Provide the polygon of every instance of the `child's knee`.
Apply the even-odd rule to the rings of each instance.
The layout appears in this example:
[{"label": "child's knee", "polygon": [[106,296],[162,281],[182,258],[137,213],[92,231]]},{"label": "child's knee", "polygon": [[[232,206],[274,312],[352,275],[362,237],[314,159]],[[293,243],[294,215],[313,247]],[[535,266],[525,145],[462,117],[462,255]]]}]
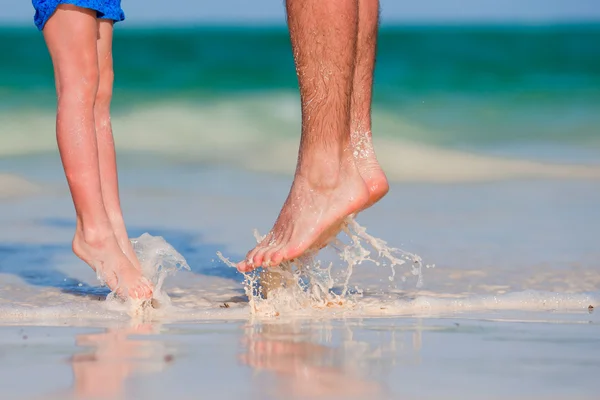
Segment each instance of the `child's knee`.
[{"label": "child's knee", "polygon": [[95,103],[97,108],[105,108],[109,106],[112,98],[113,88],[114,74],[112,70],[105,70],[100,72],[98,88],[95,99]]},{"label": "child's knee", "polygon": [[68,69],[58,76],[57,88],[59,99],[66,100],[76,98],[80,102],[84,104],[93,104],[97,95],[99,83],[99,75],[97,66],[92,65],[80,65],[78,68]]}]

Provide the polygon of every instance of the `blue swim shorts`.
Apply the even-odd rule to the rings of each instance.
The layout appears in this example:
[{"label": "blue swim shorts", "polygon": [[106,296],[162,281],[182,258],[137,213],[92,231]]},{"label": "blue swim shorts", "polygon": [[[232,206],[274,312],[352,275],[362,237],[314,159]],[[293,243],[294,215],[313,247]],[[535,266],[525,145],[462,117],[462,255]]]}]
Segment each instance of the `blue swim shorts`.
[{"label": "blue swim shorts", "polygon": [[63,4],[69,4],[88,9],[95,10],[99,19],[110,19],[116,22],[125,20],[124,12],[121,8],[121,0],[31,0],[35,11],[34,21],[39,30],[42,30],[48,20],[54,13],[58,5]]}]

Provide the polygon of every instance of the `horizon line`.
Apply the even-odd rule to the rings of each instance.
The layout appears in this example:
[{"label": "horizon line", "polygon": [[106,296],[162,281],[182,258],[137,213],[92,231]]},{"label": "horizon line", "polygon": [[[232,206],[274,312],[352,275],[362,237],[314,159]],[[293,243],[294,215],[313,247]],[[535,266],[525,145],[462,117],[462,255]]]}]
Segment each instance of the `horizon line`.
[{"label": "horizon line", "polygon": [[[380,24],[380,28],[425,27],[423,28],[440,27],[553,27],[569,26],[600,25],[600,19],[557,19],[553,20],[523,19],[501,19],[479,20],[475,19],[453,20],[430,19],[403,21],[399,20],[387,21],[383,19]],[[173,20],[169,21],[161,20],[147,20],[143,21],[127,19],[119,24],[119,29],[178,28],[259,28],[271,29],[288,27],[285,22],[281,22],[261,20],[229,20],[213,21],[203,20]],[[0,20],[0,28],[16,28],[34,26],[33,22],[8,20]]]}]

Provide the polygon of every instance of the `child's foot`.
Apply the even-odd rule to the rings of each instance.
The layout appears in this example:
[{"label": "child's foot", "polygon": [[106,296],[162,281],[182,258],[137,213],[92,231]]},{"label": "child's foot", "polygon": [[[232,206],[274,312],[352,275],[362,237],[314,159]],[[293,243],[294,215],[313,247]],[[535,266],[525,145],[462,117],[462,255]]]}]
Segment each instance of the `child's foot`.
[{"label": "child's foot", "polygon": [[91,267],[112,291],[115,291],[120,298],[151,299],[153,291],[152,286],[148,280],[142,276],[141,269],[134,254],[135,264],[132,263],[122,250],[113,232],[109,230],[107,235],[85,235],[82,230],[78,225],[73,242],[73,249],[74,253]]},{"label": "child's foot", "polygon": [[134,249],[130,240],[123,219],[111,222],[113,229],[114,235],[119,246],[122,251],[133,266],[135,268],[140,271],[142,271],[141,266]]}]

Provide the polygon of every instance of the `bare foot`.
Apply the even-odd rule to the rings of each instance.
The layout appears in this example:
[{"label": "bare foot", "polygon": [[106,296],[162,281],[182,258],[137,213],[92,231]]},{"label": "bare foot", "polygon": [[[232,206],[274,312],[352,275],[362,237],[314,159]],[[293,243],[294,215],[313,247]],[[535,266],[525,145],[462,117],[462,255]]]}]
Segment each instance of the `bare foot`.
[{"label": "bare foot", "polygon": [[304,174],[301,168],[296,175],[287,199],[273,228],[260,244],[248,253],[246,260],[238,264],[238,270],[246,272],[261,266],[275,266],[285,261],[293,260],[308,250],[321,247],[323,243],[337,234],[344,219],[362,209],[369,199],[369,192],[353,161],[350,160],[331,174],[331,166],[325,166],[307,162],[310,166]]},{"label": "bare foot", "polygon": [[363,208],[363,210],[371,206],[387,194],[389,190],[389,185],[385,174],[381,168],[376,157],[370,132],[361,134],[354,133],[351,136],[351,142],[353,149],[353,154],[356,165],[367,186],[369,193],[369,200]]},{"label": "bare foot", "polygon": [[91,240],[85,237],[82,229],[78,225],[73,242],[73,250],[76,255],[84,261],[103,279],[106,284],[112,291],[116,291],[117,295],[122,298],[149,299],[152,297],[152,286],[142,274],[139,264],[135,267],[123,252],[112,231],[102,239],[95,239]]},{"label": "bare foot", "polygon": [[113,228],[114,234],[118,244],[122,251],[130,262],[136,269],[140,271],[142,270],[141,266],[134,249],[130,240],[126,229],[125,224],[122,218],[116,219],[110,222]]}]

